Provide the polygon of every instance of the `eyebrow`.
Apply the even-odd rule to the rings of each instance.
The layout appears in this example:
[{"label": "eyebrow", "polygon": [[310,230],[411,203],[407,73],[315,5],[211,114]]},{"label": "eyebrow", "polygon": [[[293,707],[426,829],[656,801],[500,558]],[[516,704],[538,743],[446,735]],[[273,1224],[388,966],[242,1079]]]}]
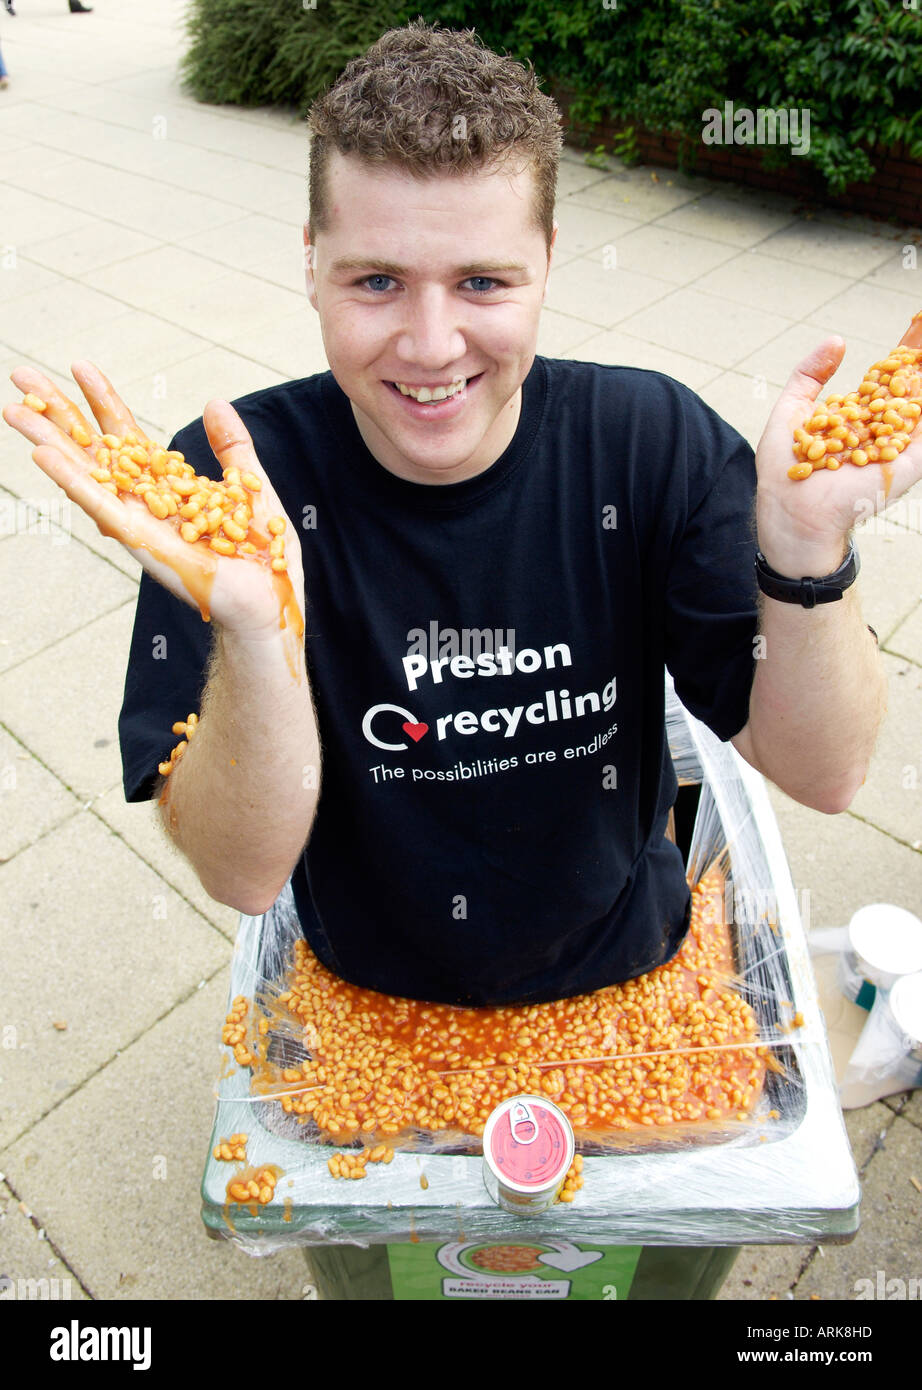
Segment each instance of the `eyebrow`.
[{"label": "eyebrow", "polygon": [[[397,278],[403,278],[413,274],[412,269],[391,262],[378,260],[373,257],[366,258],[353,256],[336,259],[330,267],[332,273],[341,273],[372,269],[376,272]],[[488,270],[509,273],[526,272],[531,268],[524,263],[510,262],[497,262],[484,260],[470,263],[455,268],[450,272],[451,278],[465,278]]]}]

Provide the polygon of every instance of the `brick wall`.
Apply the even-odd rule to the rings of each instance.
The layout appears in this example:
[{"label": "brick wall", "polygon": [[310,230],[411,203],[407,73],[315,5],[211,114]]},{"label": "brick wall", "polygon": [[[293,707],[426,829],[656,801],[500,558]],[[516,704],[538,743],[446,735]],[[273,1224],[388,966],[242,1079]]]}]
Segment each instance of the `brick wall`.
[{"label": "brick wall", "polygon": [[[763,150],[758,147],[700,144],[693,172],[715,180],[726,180],[787,194],[811,205],[825,205],[914,226],[922,226],[922,163],[910,159],[899,147],[873,158],[877,170],[871,183],[851,183],[840,197],[828,194],[822,174],[811,165],[803,167],[800,159],[781,169],[769,172],[762,165]],[[638,151],[643,164],[677,168],[680,141],[676,136],[647,131],[634,126]],[[602,143],[610,150],[620,125],[606,123],[591,127],[569,122],[568,111],[571,94],[551,84],[551,92],[563,111],[568,138],[593,147]]]}]

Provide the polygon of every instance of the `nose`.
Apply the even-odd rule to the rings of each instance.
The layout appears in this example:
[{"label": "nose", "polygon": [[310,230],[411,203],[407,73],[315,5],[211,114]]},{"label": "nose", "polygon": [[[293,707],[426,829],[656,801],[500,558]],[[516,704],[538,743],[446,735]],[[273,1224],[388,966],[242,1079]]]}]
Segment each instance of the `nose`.
[{"label": "nose", "polygon": [[396,350],[399,360],[420,368],[442,370],[447,366],[462,359],[466,352],[466,342],[457,301],[441,286],[427,286],[407,295],[404,305],[404,315],[398,331]]}]

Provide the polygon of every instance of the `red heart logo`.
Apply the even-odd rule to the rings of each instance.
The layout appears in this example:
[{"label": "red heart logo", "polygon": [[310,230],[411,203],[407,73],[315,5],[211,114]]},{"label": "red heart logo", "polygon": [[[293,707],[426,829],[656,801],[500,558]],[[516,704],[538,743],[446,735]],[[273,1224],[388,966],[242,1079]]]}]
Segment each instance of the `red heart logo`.
[{"label": "red heart logo", "polygon": [[424,723],[412,723],[406,722],[401,726],[403,731],[411,737],[416,743],[428,732],[429,726]]}]

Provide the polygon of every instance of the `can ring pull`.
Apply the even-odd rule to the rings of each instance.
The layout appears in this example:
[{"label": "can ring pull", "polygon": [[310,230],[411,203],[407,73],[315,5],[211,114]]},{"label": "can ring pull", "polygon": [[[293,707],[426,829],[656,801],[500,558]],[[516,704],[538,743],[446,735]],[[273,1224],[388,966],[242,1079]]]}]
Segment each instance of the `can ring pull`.
[{"label": "can ring pull", "polygon": [[[517,1100],[510,1111],[509,1119],[511,1136],[516,1143],[524,1145],[532,1143],[538,1137],[538,1125],[527,1104]],[[526,1137],[522,1137],[517,1131],[524,1126],[530,1126],[532,1132]]]}]

